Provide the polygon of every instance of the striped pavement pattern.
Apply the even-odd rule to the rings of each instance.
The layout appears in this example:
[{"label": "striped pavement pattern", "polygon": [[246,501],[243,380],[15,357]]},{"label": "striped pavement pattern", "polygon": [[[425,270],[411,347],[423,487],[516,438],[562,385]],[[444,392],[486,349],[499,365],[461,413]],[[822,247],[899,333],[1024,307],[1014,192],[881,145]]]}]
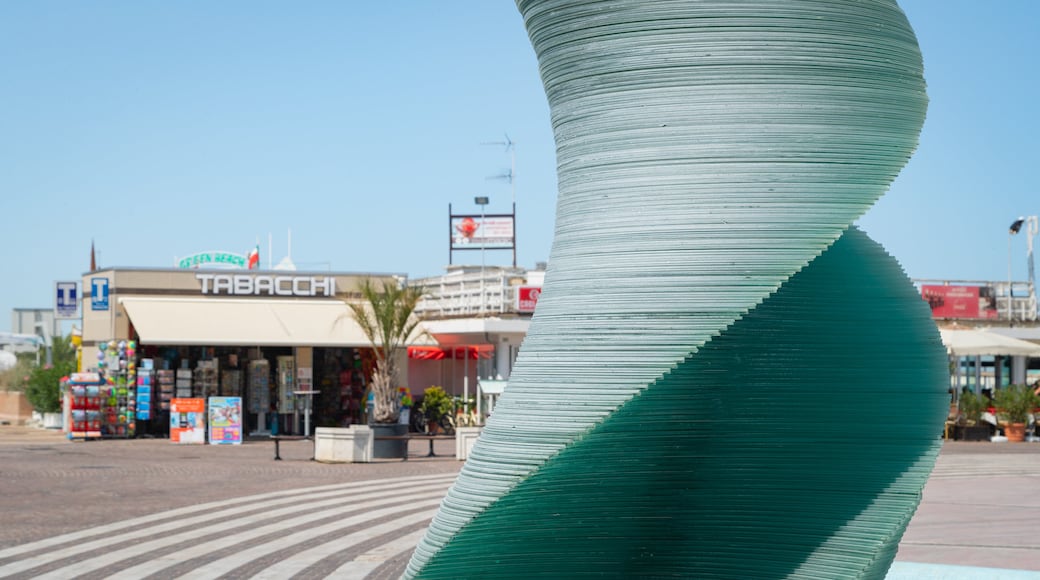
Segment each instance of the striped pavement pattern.
[{"label": "striped pavement pattern", "polygon": [[[931,474],[929,479],[967,479],[992,477],[995,473],[1005,477],[1040,477],[1040,453],[1017,453],[1011,456],[998,453],[973,453],[960,455],[953,454],[940,456]],[[985,445],[1027,445],[1040,450],[1040,443],[1019,444],[1015,443],[977,443],[980,449],[986,449]]]},{"label": "striped pavement pattern", "polygon": [[429,522],[455,475],[442,474],[363,481],[260,494],[176,509],[99,526],[0,550],[0,578],[68,579],[79,578],[139,579],[144,578],[330,578],[359,579],[373,576],[384,577],[400,570],[385,570],[389,562],[401,569]]}]

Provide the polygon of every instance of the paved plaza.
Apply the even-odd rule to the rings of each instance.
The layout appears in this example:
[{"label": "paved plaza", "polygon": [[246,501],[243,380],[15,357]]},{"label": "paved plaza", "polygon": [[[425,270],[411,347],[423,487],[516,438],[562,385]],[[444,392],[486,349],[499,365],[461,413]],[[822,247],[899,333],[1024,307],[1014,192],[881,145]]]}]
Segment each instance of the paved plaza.
[{"label": "paved plaza", "polygon": [[[0,425],[0,578],[132,578],[189,576],[193,578],[396,578],[461,464],[453,458],[453,441],[436,442],[437,457],[426,457],[428,443],[412,442],[408,461],[388,460],[365,464],[326,465],[311,461],[311,445],[308,441],[282,442],[281,461],[274,461],[273,443],[251,440],[240,446],[180,446],[158,439],[69,442],[56,432]],[[924,499],[903,540],[891,578],[1040,578],[1040,444],[974,443],[949,442],[924,492]],[[1016,573],[935,565],[1019,569]]]}]

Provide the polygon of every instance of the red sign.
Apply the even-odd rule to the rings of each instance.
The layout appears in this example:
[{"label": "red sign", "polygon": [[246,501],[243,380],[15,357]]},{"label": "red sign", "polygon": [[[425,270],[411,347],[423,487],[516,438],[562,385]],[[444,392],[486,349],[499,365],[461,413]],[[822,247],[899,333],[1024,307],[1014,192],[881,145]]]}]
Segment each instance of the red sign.
[{"label": "red sign", "polygon": [[534,313],[541,291],[541,286],[521,286],[517,288],[516,297],[516,306],[517,312],[524,313]]},{"label": "red sign", "polygon": [[921,285],[922,298],[928,302],[934,318],[939,319],[964,319],[997,318],[995,302],[991,297],[991,289],[977,286],[927,285]]}]

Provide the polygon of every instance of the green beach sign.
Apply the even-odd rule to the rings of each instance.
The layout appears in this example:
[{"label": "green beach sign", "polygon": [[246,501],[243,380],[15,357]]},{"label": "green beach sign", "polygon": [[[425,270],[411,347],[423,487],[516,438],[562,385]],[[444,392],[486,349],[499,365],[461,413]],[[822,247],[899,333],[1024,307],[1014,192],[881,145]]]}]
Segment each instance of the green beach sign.
[{"label": "green beach sign", "polygon": [[193,269],[203,267],[236,268],[247,269],[247,257],[242,254],[215,251],[197,253],[177,260],[177,267],[184,269]]}]

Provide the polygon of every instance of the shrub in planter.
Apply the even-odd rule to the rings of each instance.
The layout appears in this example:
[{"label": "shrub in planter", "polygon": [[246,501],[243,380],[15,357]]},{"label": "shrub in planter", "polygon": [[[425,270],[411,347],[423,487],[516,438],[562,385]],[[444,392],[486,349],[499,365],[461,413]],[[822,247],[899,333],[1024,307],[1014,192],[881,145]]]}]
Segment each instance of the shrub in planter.
[{"label": "shrub in planter", "polygon": [[41,413],[56,413],[61,411],[60,382],[61,378],[72,372],[72,367],[67,363],[60,363],[52,366],[40,367],[33,370],[29,378],[25,393],[28,400],[35,410]]},{"label": "shrub in planter", "polygon": [[1025,425],[1031,413],[1040,404],[1040,400],[1033,390],[1023,385],[1011,385],[1005,388],[997,390],[994,398],[998,416],[1002,421],[1008,423],[1005,431],[1009,441],[1020,441],[1024,440]]},{"label": "shrub in planter", "polygon": [[969,390],[961,393],[958,403],[958,409],[959,413],[958,420],[958,424],[967,424],[971,425],[976,424],[981,420],[982,413],[986,410],[987,402],[985,398]]},{"label": "shrub in planter", "polygon": [[439,421],[446,415],[452,412],[453,408],[453,404],[452,400],[442,388],[438,386],[433,386],[426,390],[419,408],[419,411],[425,416],[428,429],[431,432],[436,432]]}]

